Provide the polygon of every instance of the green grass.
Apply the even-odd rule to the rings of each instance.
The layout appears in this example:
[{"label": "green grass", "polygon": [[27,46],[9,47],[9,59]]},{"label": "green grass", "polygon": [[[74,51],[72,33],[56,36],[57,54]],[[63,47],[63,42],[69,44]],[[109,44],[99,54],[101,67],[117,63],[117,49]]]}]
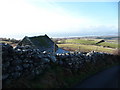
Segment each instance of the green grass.
[{"label": "green grass", "polygon": [[118,48],[118,44],[112,43],[104,42],[97,45],[99,45],[109,47],[114,48]]},{"label": "green grass", "polygon": [[97,41],[94,41],[82,39],[68,39],[64,42],[69,43],[75,43],[84,44],[91,45],[95,45],[96,42],[97,44]]},{"label": "green grass", "polygon": [[[65,43],[69,43],[78,44],[91,45],[96,45],[97,42],[101,40],[99,39],[92,40],[86,39],[69,39],[65,40]],[[104,43],[97,44],[97,46],[101,46],[113,48],[118,48],[118,44],[114,43],[106,42],[102,42]]]},{"label": "green grass", "polygon": [[70,49],[68,48],[75,50],[76,51],[85,52],[94,51],[92,50],[100,52],[112,53],[116,50],[115,49],[109,48],[99,47],[101,46],[88,45],[74,44],[56,44],[61,48],[66,48]]}]

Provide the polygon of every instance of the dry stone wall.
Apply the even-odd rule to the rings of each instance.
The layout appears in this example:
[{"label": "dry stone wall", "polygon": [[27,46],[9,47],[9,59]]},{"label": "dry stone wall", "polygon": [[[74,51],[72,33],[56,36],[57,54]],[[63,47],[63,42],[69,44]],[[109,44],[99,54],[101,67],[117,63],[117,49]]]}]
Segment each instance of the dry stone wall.
[{"label": "dry stone wall", "polygon": [[16,80],[21,77],[28,77],[26,78],[30,79],[34,78],[37,75],[42,74],[45,69],[50,67],[51,63],[56,63],[57,65],[61,65],[67,68],[69,68],[73,70],[78,70],[82,67],[83,67],[86,62],[89,62],[94,64],[98,61],[103,60],[103,61],[107,60],[105,58],[109,56],[112,56],[112,54],[103,53],[99,52],[94,52],[94,51],[86,53],[74,52],[59,54],[54,55],[46,52],[42,52],[38,49],[34,49],[29,46],[19,47],[21,46],[17,47],[14,48],[8,44],[1,43],[0,45],[2,45],[2,78],[3,84],[5,83],[9,83],[13,80]]},{"label": "dry stone wall", "polygon": [[60,54],[56,55],[57,60],[56,63],[58,63],[58,64],[71,69],[74,70],[81,70],[79,69],[85,65],[85,63],[89,63],[96,64],[98,62],[107,63],[107,58],[109,57],[113,57],[113,55],[111,54],[99,52],[92,51],[87,53],[82,53],[78,52],[78,53],[73,52],[65,54]]},{"label": "dry stone wall", "polygon": [[26,76],[29,78],[34,78],[34,76],[41,74],[45,68],[49,66],[49,63],[53,61],[54,63],[56,60],[55,56],[48,54],[46,56],[46,53],[42,53],[38,50],[40,49],[32,49],[32,48],[27,46],[25,47],[18,47],[14,48],[8,44],[2,44],[2,77],[3,83],[7,81],[10,82],[12,80],[17,79],[21,77]]}]

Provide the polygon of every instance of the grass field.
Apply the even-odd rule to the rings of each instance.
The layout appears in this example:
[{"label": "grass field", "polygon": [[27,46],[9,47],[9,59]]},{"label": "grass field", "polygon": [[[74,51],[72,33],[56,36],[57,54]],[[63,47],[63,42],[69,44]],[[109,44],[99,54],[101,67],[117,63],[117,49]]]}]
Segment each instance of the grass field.
[{"label": "grass field", "polygon": [[5,41],[0,41],[0,43],[6,43],[11,44],[13,42]]},{"label": "grass field", "polygon": [[75,51],[86,52],[92,51],[92,50],[100,52],[112,53],[117,49],[110,48],[106,48],[101,46],[89,45],[73,44],[57,44],[60,48],[67,49],[65,50],[71,49]]},{"label": "grass field", "polygon": [[[92,40],[88,39],[68,39],[64,41],[65,43],[72,44],[78,44],[91,45],[96,45],[97,42],[101,40],[99,39]],[[118,44],[117,43],[103,42],[104,43],[97,44],[97,46],[101,46],[113,48],[118,48]]]},{"label": "grass field", "polygon": [[79,39],[68,39],[64,41],[67,43],[77,43],[90,45],[95,45],[95,43],[99,42],[97,41],[91,40]]},{"label": "grass field", "polygon": [[104,42],[99,44],[98,45],[109,47],[112,48],[118,48],[118,44],[106,42]]}]

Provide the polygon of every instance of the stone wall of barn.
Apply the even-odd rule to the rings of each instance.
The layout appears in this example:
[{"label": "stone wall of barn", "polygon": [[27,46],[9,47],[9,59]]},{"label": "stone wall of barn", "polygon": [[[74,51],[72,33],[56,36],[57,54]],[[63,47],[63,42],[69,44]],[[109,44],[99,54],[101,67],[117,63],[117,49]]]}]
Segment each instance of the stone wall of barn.
[{"label": "stone wall of barn", "polygon": [[94,51],[86,53],[74,52],[72,52],[64,54],[59,54],[53,55],[49,53],[45,52],[42,52],[38,49],[33,49],[30,47],[29,46],[19,47],[14,48],[8,44],[2,44],[2,78],[3,84],[5,84],[9,83],[13,80],[17,80],[18,78],[25,77],[29,79],[33,79],[36,75],[42,74],[45,69],[50,67],[51,63],[56,63],[58,65],[62,65],[64,67],[68,68],[72,70],[80,70],[80,68],[84,66],[87,62],[94,64],[96,64],[97,62],[101,63],[100,62],[108,63],[106,58],[111,57],[113,58],[113,55],[111,54],[104,53],[98,52],[94,52]]}]

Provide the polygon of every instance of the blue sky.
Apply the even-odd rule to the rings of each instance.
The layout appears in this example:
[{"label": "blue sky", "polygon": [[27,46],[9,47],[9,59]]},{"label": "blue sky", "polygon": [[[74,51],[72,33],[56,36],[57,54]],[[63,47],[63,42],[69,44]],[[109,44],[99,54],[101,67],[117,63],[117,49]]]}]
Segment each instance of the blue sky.
[{"label": "blue sky", "polygon": [[51,37],[62,37],[88,35],[88,36],[93,35],[112,35],[117,34],[118,30],[118,2],[63,2],[47,1],[42,2],[39,0],[1,0],[0,3],[0,12],[2,13],[0,16],[0,25],[1,25],[0,29],[1,37],[20,38],[20,39],[24,37],[25,36],[32,36],[44,34],[48,34]]}]

